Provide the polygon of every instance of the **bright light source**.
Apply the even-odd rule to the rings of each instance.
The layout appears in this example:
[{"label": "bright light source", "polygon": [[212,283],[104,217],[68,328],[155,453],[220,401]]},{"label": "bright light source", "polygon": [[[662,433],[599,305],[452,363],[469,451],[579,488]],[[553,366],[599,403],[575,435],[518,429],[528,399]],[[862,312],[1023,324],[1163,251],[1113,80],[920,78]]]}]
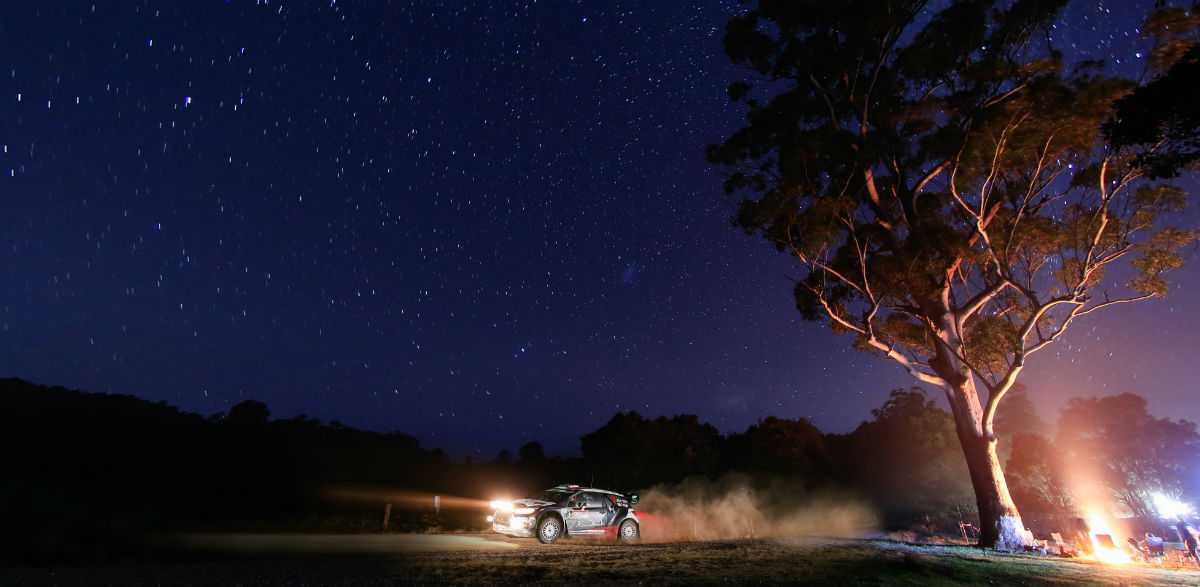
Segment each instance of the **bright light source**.
[{"label": "bright light source", "polygon": [[528,515],[534,513],[535,508],[531,507],[521,507],[523,508],[518,508],[512,511],[516,515]]},{"label": "bright light source", "polygon": [[[1089,538],[1092,544],[1093,558],[1098,561],[1109,564],[1129,564],[1133,562],[1130,556],[1116,545],[1112,540],[1113,533],[1109,528],[1106,522],[1106,516],[1092,513],[1086,517],[1090,534]],[[1102,541],[1100,536],[1107,536],[1107,542]]]},{"label": "bright light source", "polygon": [[1178,516],[1186,516],[1190,514],[1192,509],[1189,505],[1183,503],[1162,493],[1154,493],[1152,497],[1155,507],[1161,517],[1166,518],[1174,518]]},{"label": "bright light source", "polygon": [[490,502],[490,504],[493,509],[507,511],[511,510],[513,507],[513,503],[508,500],[495,500]]},{"label": "bright light source", "polygon": [[1129,554],[1120,550],[1112,549],[1100,544],[1098,540],[1093,536],[1094,555],[1096,560],[1104,563],[1115,564],[1131,564],[1133,561]]}]

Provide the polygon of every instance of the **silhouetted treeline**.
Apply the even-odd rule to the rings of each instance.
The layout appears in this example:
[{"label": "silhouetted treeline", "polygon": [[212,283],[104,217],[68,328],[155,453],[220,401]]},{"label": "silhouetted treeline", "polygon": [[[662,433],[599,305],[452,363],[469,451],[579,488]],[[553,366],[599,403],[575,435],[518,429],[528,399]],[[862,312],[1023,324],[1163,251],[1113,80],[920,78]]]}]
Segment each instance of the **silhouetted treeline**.
[{"label": "silhouetted treeline", "polygon": [[474,465],[452,464],[441,450],[424,450],[411,435],[363,431],[302,416],[270,420],[268,406],[252,400],[234,406],[227,414],[205,417],[126,395],[93,394],[7,379],[0,380],[0,446],[4,470],[0,497],[0,559],[50,560],[105,556],[104,548],[120,549],[139,536],[161,532],[252,530],[263,531],[381,531],[386,503],[393,503],[388,527],[389,531],[422,531],[437,527],[464,529],[482,527],[483,508],[449,507],[434,511],[433,495],[485,497],[490,487],[512,487],[513,495],[560,482],[567,473],[565,460],[540,457],[540,444],[516,470],[501,463]]},{"label": "silhouetted treeline", "polygon": [[[715,477],[733,470],[793,481],[798,492],[835,488],[857,492],[900,520],[943,513],[971,500],[960,461],[945,412],[930,411],[920,391],[897,391],[875,418],[847,436],[825,435],[805,419],[766,418],[742,432],[725,435],[693,414],[647,419],[636,412],[617,413],[607,424],[581,438],[582,458],[547,457],[537,441],[520,446],[516,458],[506,449],[490,462],[452,463],[439,449],[425,450],[415,438],[404,434],[368,432],[304,417],[271,420],[268,406],[250,399],[221,414],[205,417],[130,396],[86,393],[9,379],[0,380],[0,421],[7,481],[0,485],[0,524],[15,531],[4,534],[5,552],[35,559],[93,555],[89,549],[156,532],[253,530],[262,531],[381,531],[385,504],[392,503],[388,531],[465,530],[484,529],[485,501],[499,495],[520,496],[566,481],[635,491],[697,475]],[[433,510],[432,495],[479,500],[446,499],[444,508]]]},{"label": "silhouetted treeline", "polygon": [[[387,531],[484,530],[487,499],[525,495],[565,481],[636,492],[698,475],[715,478],[734,471],[766,483],[788,482],[800,500],[807,493],[826,492],[854,495],[875,506],[885,527],[922,525],[957,531],[957,522],[975,520],[974,498],[951,418],[919,389],[895,390],[871,418],[847,434],[825,434],[805,419],[764,418],[741,433],[724,434],[692,414],[648,419],[636,412],[616,413],[607,424],[581,438],[581,458],[550,457],[535,440],[486,462],[452,463],[440,449],[424,449],[411,435],[362,431],[301,416],[271,420],[268,406],[249,399],[224,414],[205,417],[129,396],[88,393],[6,379],[0,381],[0,424],[5,472],[0,488],[0,525],[6,529],[0,547],[8,558],[56,559],[97,557],[96,545],[111,546],[155,532],[236,531],[377,532],[383,530],[385,507],[391,503]],[[1009,409],[997,414],[1003,461],[1013,452],[1013,487],[1020,506],[1039,518],[1051,510],[1068,516],[1071,503],[1062,499],[1050,443],[1033,435],[1042,424],[1018,390]],[[1159,443],[1165,447],[1196,439],[1194,425],[1143,418],[1147,430],[1181,431]],[[1098,445],[1091,430],[1067,426],[1075,452]],[[1185,485],[1178,473],[1157,485],[1168,489]],[[1081,400],[1066,415],[1092,406]],[[433,496],[444,500],[435,510]]]}]

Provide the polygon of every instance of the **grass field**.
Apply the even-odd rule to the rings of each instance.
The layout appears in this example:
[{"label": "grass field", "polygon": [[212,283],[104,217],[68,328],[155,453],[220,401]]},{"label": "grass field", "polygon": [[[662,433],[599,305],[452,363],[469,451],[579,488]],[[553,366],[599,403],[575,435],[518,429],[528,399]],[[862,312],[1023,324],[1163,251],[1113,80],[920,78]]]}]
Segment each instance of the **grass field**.
[{"label": "grass field", "polygon": [[[1115,565],[1035,554],[1006,554],[959,546],[918,546],[886,541],[784,540],[742,540],[628,545],[570,540],[543,546],[532,540],[504,540],[488,534],[458,537],[432,537],[424,549],[418,542],[365,536],[354,540],[318,536],[272,537],[262,549],[247,548],[247,542],[223,552],[211,550],[181,559],[119,565],[12,569],[0,569],[0,585],[84,585],[107,584],[152,585],[492,585],[908,585],[933,586],[986,585],[1064,586],[1069,585],[1175,585],[1200,587],[1200,569],[1168,564],[1166,570],[1146,563]],[[389,551],[389,539],[397,546]]]},{"label": "grass field", "polygon": [[1200,585],[1200,569],[1160,569],[1154,564],[1109,565],[1077,559],[1065,559],[1037,554],[1006,554],[959,546],[917,546],[881,541],[842,542],[814,541],[742,540],[621,546],[609,545],[555,545],[551,547],[523,548],[512,552],[458,553],[420,553],[408,558],[394,570],[411,584],[500,585],[915,585],[924,586],[992,585]]}]

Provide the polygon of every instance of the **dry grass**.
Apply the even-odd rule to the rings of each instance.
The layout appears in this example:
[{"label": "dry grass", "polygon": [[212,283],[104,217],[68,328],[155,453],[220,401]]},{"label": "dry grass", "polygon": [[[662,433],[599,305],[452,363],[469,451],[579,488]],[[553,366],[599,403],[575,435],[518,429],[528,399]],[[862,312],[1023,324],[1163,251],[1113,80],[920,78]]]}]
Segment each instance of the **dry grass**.
[{"label": "dry grass", "polygon": [[1191,585],[1200,586],[1200,570],[1164,570],[1149,565],[1109,565],[1037,555],[995,553],[968,547],[938,546],[915,546],[883,541],[821,541],[733,540],[686,543],[628,545],[569,544],[530,547],[503,553],[426,553],[411,555],[389,572],[400,583],[415,585],[897,585]]},{"label": "dry grass", "polygon": [[1002,554],[961,546],[919,546],[883,541],[809,540],[733,540],[629,545],[571,540],[544,546],[531,539],[507,540],[492,535],[476,536],[471,547],[386,553],[377,548],[355,552],[272,551],[206,553],[200,558],[124,565],[0,570],[1,585],[84,585],[107,584],[154,585],[394,585],[410,586],[491,585],[501,586],[558,585],[1012,585],[1043,586],[1092,585],[1175,585],[1200,587],[1200,569],[1166,569],[1144,564],[1111,566],[1094,562],[1029,554]]}]

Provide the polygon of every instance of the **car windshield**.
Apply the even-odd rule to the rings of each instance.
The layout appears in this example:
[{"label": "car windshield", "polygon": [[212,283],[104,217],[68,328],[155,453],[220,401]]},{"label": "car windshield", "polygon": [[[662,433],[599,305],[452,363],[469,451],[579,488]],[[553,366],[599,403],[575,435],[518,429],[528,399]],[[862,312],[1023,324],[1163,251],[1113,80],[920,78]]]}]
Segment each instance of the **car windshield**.
[{"label": "car windshield", "polygon": [[575,493],[574,491],[567,491],[559,489],[550,489],[531,496],[527,499],[549,502],[559,505],[564,505],[569,497]]}]

